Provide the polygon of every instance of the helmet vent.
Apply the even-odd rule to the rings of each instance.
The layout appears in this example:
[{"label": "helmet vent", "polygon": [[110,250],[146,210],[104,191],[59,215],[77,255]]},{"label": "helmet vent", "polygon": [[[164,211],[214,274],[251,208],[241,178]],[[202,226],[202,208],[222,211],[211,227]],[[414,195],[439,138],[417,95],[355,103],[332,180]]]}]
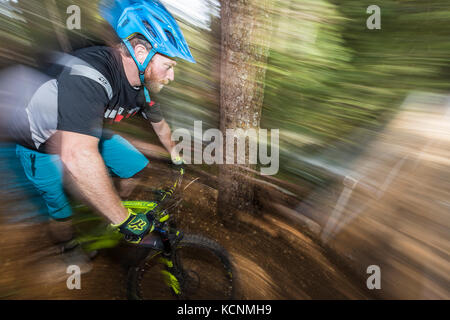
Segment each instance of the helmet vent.
[{"label": "helmet vent", "polygon": [[151,25],[147,22],[146,21],[142,21],[146,28],[149,32],[154,38],[157,38],[157,36],[155,31]]},{"label": "helmet vent", "polygon": [[122,22],[121,27],[124,27],[129,23],[129,19],[127,18]]},{"label": "helmet vent", "polygon": [[166,35],[168,38],[170,42],[174,47],[178,49],[178,46],[176,42],[174,37],[170,31],[166,30],[164,30]]},{"label": "helmet vent", "polygon": [[162,18],[160,18],[156,15],[152,14],[153,17],[159,21],[159,22],[163,23],[165,22],[160,19]]}]

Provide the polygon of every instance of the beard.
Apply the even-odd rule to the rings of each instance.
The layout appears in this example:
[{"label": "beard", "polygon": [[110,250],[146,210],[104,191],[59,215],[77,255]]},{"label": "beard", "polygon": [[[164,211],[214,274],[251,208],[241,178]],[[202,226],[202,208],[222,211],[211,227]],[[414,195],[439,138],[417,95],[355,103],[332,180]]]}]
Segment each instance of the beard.
[{"label": "beard", "polygon": [[152,93],[159,93],[162,89],[164,86],[164,84],[160,82],[154,81],[150,81],[152,82],[147,82],[145,83],[145,87]]},{"label": "beard", "polygon": [[145,86],[151,93],[159,93],[165,85],[166,85],[170,82],[167,80],[161,80],[161,78],[158,78],[155,74],[151,73],[146,77]]}]

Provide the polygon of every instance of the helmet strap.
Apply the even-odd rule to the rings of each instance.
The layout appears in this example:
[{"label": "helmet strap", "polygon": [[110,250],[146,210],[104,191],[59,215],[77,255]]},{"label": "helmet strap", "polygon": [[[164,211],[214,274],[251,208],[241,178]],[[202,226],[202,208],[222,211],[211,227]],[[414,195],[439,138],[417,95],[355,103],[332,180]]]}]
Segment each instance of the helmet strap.
[{"label": "helmet strap", "polygon": [[123,41],[136,64],[138,68],[139,72],[139,77],[142,85],[144,85],[144,89],[145,99],[148,104],[152,101],[151,100],[148,90],[145,86],[145,78],[144,80],[145,74],[145,70],[150,62],[150,61],[157,52],[154,48],[151,49],[147,56],[145,60],[142,64],[138,61],[135,55],[134,50],[130,43],[127,39],[123,39]]}]

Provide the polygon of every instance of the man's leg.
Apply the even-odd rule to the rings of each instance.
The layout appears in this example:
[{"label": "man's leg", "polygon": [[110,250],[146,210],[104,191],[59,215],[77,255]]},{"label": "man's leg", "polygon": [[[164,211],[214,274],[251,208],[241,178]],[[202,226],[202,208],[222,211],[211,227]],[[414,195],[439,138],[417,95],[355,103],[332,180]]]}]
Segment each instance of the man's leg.
[{"label": "man's leg", "polygon": [[44,200],[46,204],[50,218],[48,229],[49,235],[54,243],[61,243],[71,240],[73,236],[73,229],[71,219],[72,211],[67,197],[64,191],[63,184],[63,177],[62,164],[58,155],[45,154],[17,145],[16,148],[16,153],[19,158],[27,177],[37,189]]},{"label": "man's leg", "polygon": [[129,197],[136,187],[140,182],[142,179],[142,177],[136,176],[131,178],[125,179],[120,179],[119,177],[118,186],[118,190],[119,196],[123,199]]},{"label": "man's leg", "polygon": [[107,166],[112,174],[120,178],[119,187],[119,195],[122,197],[128,197],[139,182],[144,169],[149,163],[148,159],[139,151],[137,149],[121,136],[115,134],[107,139],[103,139],[100,141],[99,148],[101,154]]}]

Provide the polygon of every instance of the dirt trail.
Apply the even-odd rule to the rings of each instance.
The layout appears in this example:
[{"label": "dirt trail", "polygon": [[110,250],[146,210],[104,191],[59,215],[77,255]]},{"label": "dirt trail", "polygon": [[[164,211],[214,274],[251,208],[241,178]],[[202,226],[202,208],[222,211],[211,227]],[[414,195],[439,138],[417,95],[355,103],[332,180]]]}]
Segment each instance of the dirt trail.
[{"label": "dirt trail", "polygon": [[[326,251],[317,244],[305,233],[292,227],[288,223],[268,214],[264,214],[260,217],[242,217],[239,228],[225,228],[216,214],[215,208],[217,191],[203,183],[202,179],[197,179],[184,193],[184,201],[176,213],[178,222],[185,232],[198,233],[215,239],[229,251],[236,265],[240,281],[239,297],[243,299],[342,299],[369,298],[364,281],[359,279],[349,279],[326,255]],[[81,290],[68,290],[66,284],[67,277],[66,266],[58,255],[51,254],[54,249],[44,233],[45,225],[37,223],[22,223],[12,224],[0,223],[0,297],[11,299],[125,299],[125,279],[127,263],[127,256],[123,247],[101,251],[99,255],[92,263],[92,269],[82,276]],[[155,163],[153,175],[142,184],[146,186],[161,186],[169,184],[168,171],[163,165]],[[147,192],[138,192],[134,198],[148,198]],[[195,175],[187,174],[184,185],[195,179]]]},{"label": "dirt trail", "polygon": [[[184,185],[196,179],[184,193],[184,201],[176,213],[180,228],[186,232],[202,234],[216,240],[230,252],[238,271],[240,287],[239,297],[245,299],[299,299],[448,298],[449,216],[450,175],[449,164],[450,145],[448,121],[449,111],[440,106],[433,113],[427,105],[427,112],[410,110],[401,114],[392,121],[368,149],[354,164],[354,176],[360,178],[352,185],[346,180],[310,196],[316,206],[296,208],[283,199],[271,207],[267,205],[257,217],[242,213],[236,226],[225,227],[216,213],[217,181],[188,168]],[[102,251],[92,263],[90,272],[82,275],[82,290],[68,290],[66,286],[66,266],[58,255],[52,254],[53,248],[46,236],[44,223],[11,222],[9,218],[10,204],[4,201],[0,206],[0,276],[0,298],[17,299],[125,299],[125,281],[126,269],[132,256],[122,247]],[[172,181],[167,166],[154,161],[148,177],[142,184],[145,188],[132,196],[136,199],[149,199],[146,189],[171,185]],[[381,265],[383,275],[382,290],[378,292],[368,290],[366,284],[366,267],[373,264]],[[277,198],[275,189],[268,191],[259,185],[261,195],[272,193],[272,198]],[[338,207],[347,187],[351,190],[348,199]],[[15,194],[16,204],[28,198],[24,195]]]}]

